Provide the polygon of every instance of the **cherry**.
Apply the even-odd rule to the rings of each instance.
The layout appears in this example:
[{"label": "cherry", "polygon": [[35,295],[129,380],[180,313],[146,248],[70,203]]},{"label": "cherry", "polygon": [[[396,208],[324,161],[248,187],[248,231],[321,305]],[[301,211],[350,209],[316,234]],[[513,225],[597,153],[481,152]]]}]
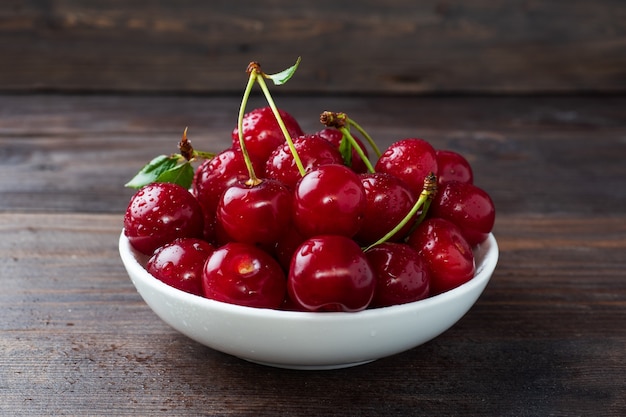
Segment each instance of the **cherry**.
[{"label": "cherry", "polygon": [[417,195],[421,192],[423,185],[424,178],[432,172],[437,176],[437,163],[435,150],[430,143],[422,139],[414,138],[407,138],[394,143],[382,153],[375,166],[375,172],[384,172],[396,176],[405,182],[413,192]]},{"label": "cherry", "polygon": [[326,234],[334,234],[352,237],[358,232],[362,225],[366,206],[366,200],[365,191],[358,175],[349,168],[343,165],[323,165],[313,169],[298,182],[294,191],[293,220],[300,233],[305,237]]},{"label": "cherry", "polygon": [[[463,156],[450,150],[436,150],[425,140],[413,137],[394,142],[383,154],[364,129],[344,113],[324,111],[319,120],[327,128],[306,136],[293,116],[275,106],[265,80],[281,85],[291,78],[300,61],[290,68],[275,74],[263,73],[258,62],[251,62],[246,71],[249,77],[232,135],[233,145],[216,155],[194,149],[184,133],[179,145],[180,153],[154,158],[126,185],[136,189],[149,183],[132,197],[124,217],[124,232],[135,249],[151,256],[146,268],[157,278],[178,289],[228,303],[253,307],[305,311],[352,311],[412,302],[455,288],[473,278],[476,267],[471,247],[483,241],[493,228],[495,217],[493,202],[485,191],[475,186],[471,166]],[[246,113],[246,107],[254,84],[260,85],[269,105]],[[362,141],[352,134],[354,130],[366,140],[378,159],[374,169]],[[192,163],[207,158],[194,172]],[[224,245],[216,250],[212,243]]]},{"label": "cherry", "polygon": [[[333,145],[326,140],[316,135],[303,135],[293,139],[293,145],[303,165],[305,172],[309,172],[314,167],[327,164],[344,164],[340,153]],[[293,189],[302,176],[297,166],[290,148],[286,143],[275,149],[268,158],[265,167],[265,177],[278,180],[285,184],[288,188]]]},{"label": "cherry", "polygon": [[146,269],[152,275],[166,284],[183,291],[196,295],[202,296],[204,293],[202,285],[202,272],[207,259],[215,249],[211,244],[203,240],[194,238],[180,238],[157,249],[147,263]]},{"label": "cherry", "polygon": [[441,185],[450,181],[456,181],[469,183],[473,183],[473,171],[467,159],[462,155],[456,152],[449,150],[436,150],[436,156],[438,171],[438,183]]},{"label": "cherry", "polygon": [[453,223],[447,220],[439,218],[432,218],[424,220],[409,236],[407,243],[418,251],[428,265],[431,281],[430,280],[431,295],[436,295],[460,286],[473,278],[475,271],[475,262],[473,253],[469,244],[463,236],[459,228]]},{"label": "cherry", "polygon": [[229,242],[213,252],[206,262],[203,272],[203,281],[204,294],[208,298],[223,302],[251,307],[278,309],[283,303],[286,293],[286,277],[277,261],[266,252],[261,249],[249,244],[237,242]]},{"label": "cherry", "polygon": [[281,183],[275,180],[267,179],[255,185],[249,185],[239,182],[226,189],[221,198],[217,208],[217,221],[221,229],[228,236],[227,240],[260,245],[274,245],[287,230],[291,220],[292,204],[292,193]]},{"label": "cherry", "polygon": [[[216,235],[215,226],[215,213],[220,199],[223,192],[229,187],[240,181],[244,181],[248,179],[249,175],[243,155],[240,149],[227,148],[219,153],[211,159],[204,161],[196,170],[193,181],[192,190],[202,207],[205,219],[204,234],[205,240],[213,241]],[[261,164],[257,159],[251,159],[251,163],[260,170]]]},{"label": "cherry", "polygon": [[[319,136],[333,144],[338,150],[343,138],[343,134],[340,130],[333,128],[324,128],[315,134]],[[352,149],[351,162],[350,166],[352,170],[358,173],[364,173],[368,172],[368,168],[361,158],[358,152],[354,149]],[[368,151],[360,139],[353,135],[355,140],[365,155],[368,156]]]},{"label": "cherry", "polygon": [[[193,187],[193,191],[203,208],[210,212],[214,212],[216,208],[222,193],[229,187],[240,181],[246,181],[249,177],[249,173],[244,158],[243,154],[240,149],[228,148],[219,153],[212,159],[204,161],[197,169],[194,178]],[[259,160],[255,158],[251,158],[251,162],[258,172],[262,172],[263,163]]]},{"label": "cherry", "polygon": [[124,232],[133,247],[144,254],[151,255],[156,249],[181,237],[201,237],[203,230],[203,215],[201,207],[198,202],[191,193],[181,186],[173,183],[152,183],[143,187],[132,196],[124,216]]},{"label": "cherry", "polygon": [[428,297],[430,292],[430,274],[426,263],[415,249],[408,245],[402,243],[384,242],[364,252],[376,276],[377,285],[370,307],[381,307],[402,304],[421,300]]},{"label": "cherry", "polygon": [[[265,161],[274,150],[285,142],[285,137],[270,106],[263,107],[255,109],[244,115],[243,120],[243,137],[246,147],[251,158]],[[279,108],[279,114],[289,134],[292,138],[303,135],[304,133],[297,121],[292,115]],[[236,126],[232,132],[232,140],[233,148],[237,149],[240,145],[239,140],[239,132]]]},{"label": "cherry", "polygon": [[[363,244],[367,245],[375,242],[393,229],[409,213],[416,202],[416,198],[414,194],[403,181],[392,175],[384,173],[374,173],[372,174],[361,174],[360,178],[365,191],[366,205],[362,226],[355,236],[356,240]],[[398,241],[407,235],[414,223],[409,222],[389,240]]]},{"label": "cherry", "polygon": [[297,248],[304,242],[305,238],[298,230],[298,229],[292,226],[288,228],[286,232],[278,239],[273,251],[274,256],[279,262],[285,271],[289,270],[291,259]]},{"label": "cherry", "polygon": [[438,217],[446,219],[456,224],[460,229],[465,238],[471,246],[477,245],[485,240],[493,228],[495,220],[495,207],[493,202],[488,193],[482,189],[472,184],[455,181],[450,181],[442,186],[433,200],[430,209],[429,215],[433,217]]},{"label": "cherry", "polygon": [[373,297],[376,284],[374,273],[365,255],[357,244],[348,237],[336,235],[324,235],[308,239],[302,243],[293,256],[288,277],[288,294],[293,303],[302,309],[310,311],[343,311],[350,312],[363,310],[369,305]]},{"label": "cherry", "polygon": [[210,242],[216,242],[216,231],[215,212],[209,209],[205,209],[202,204],[200,204],[202,208],[203,218],[203,223],[204,227],[203,228],[202,237],[205,241]]}]

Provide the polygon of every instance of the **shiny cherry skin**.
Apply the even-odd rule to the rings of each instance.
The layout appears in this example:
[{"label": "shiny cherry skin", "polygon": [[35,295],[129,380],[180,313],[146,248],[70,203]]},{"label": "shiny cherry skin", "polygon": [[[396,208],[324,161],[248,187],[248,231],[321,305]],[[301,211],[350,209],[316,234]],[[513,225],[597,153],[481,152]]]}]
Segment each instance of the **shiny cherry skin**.
[{"label": "shiny cherry skin", "polygon": [[438,169],[437,179],[439,186],[450,181],[456,181],[468,183],[473,183],[473,171],[470,164],[464,156],[459,153],[449,150],[436,150],[436,157]]},{"label": "shiny cherry skin", "polygon": [[454,223],[460,228],[461,232],[470,245],[474,246],[484,241],[492,230],[495,222],[495,206],[489,194],[482,189],[472,184],[455,181],[450,181],[441,186],[431,204],[429,211],[430,217],[437,217],[446,219]]},{"label": "shiny cherry skin", "polygon": [[[339,150],[343,137],[343,133],[337,129],[333,128],[325,128],[315,133],[319,136],[327,140],[331,143]],[[358,173],[365,173],[369,171],[367,167],[356,150],[352,149],[350,169]],[[355,140],[367,158],[369,154],[366,148],[358,136],[353,135]]]},{"label": "shiny cherry skin", "polygon": [[424,180],[431,172],[437,175],[438,170],[435,150],[430,143],[422,139],[416,138],[408,138],[393,143],[390,147],[385,150],[380,157],[375,166],[375,172],[384,172],[395,176],[404,181],[417,196],[421,193],[424,184]]},{"label": "shiny cherry skin", "polygon": [[255,185],[249,185],[239,182],[226,189],[221,198],[217,208],[216,217],[220,227],[226,234],[227,240],[265,246],[273,246],[286,231],[291,222],[292,202],[292,193],[280,182],[270,179],[266,179]]},{"label": "shiny cherry skin", "polygon": [[203,272],[202,281],[205,296],[210,299],[237,305],[260,308],[277,309],[281,307],[286,295],[286,276],[278,263],[270,254],[255,246],[238,242],[230,242],[215,250],[207,260]]},{"label": "shiny cherry skin", "polygon": [[408,237],[407,244],[415,248],[426,262],[429,267],[431,295],[436,295],[460,286],[472,279],[475,273],[475,260],[471,247],[455,224],[447,220],[439,218],[430,218],[422,222]]},{"label": "shiny cherry skin", "polygon": [[181,237],[202,237],[203,227],[203,215],[201,206],[192,194],[187,190],[179,185],[171,183],[151,183],[138,190],[131,198],[124,216],[124,232],[133,247],[144,254],[151,255],[156,249]]},{"label": "shiny cherry skin", "polygon": [[[329,142],[316,135],[304,135],[293,139],[294,146],[306,172],[308,172],[315,167],[328,164],[344,164],[340,152]],[[265,167],[265,177],[279,180],[289,188],[293,189],[302,176],[298,169],[288,144],[284,144],[275,149],[273,153],[268,157]]]},{"label": "shiny cherry skin", "polygon": [[[204,210],[214,215],[222,193],[229,187],[241,181],[246,181],[249,177],[249,173],[241,150],[232,148],[225,149],[209,160],[204,161],[196,170],[193,182],[193,191]],[[251,158],[252,165],[256,173],[262,172],[264,163],[255,158]]]},{"label": "shiny cherry skin", "polygon": [[421,300],[427,298],[430,294],[430,273],[426,263],[415,249],[407,244],[390,242],[386,242],[369,249],[365,254],[376,276],[376,290],[370,307],[382,307],[403,304]]},{"label": "shiny cherry skin", "polygon": [[344,236],[332,235],[323,235],[305,240],[296,251],[292,259],[288,279],[288,293],[291,301],[301,309],[308,311],[336,311],[353,312],[362,310],[368,307],[373,297],[376,284],[374,273],[365,255],[359,246],[351,239]]},{"label": "shiny cherry skin", "polygon": [[157,249],[147,263],[146,268],[149,273],[166,284],[183,291],[200,296],[204,295],[202,284],[202,274],[206,261],[216,248],[205,240],[194,238],[180,238]]},{"label": "shiny cherry skin", "polygon": [[314,168],[298,182],[294,191],[293,216],[293,221],[299,232],[306,238],[324,234],[334,234],[352,237],[358,232],[362,225],[366,206],[366,198],[365,191],[358,175],[345,165],[325,165]]},{"label": "shiny cherry skin", "polygon": [[[285,137],[281,129],[271,108],[268,106],[255,109],[245,114],[243,120],[243,137],[246,148],[250,156],[255,159],[265,161],[276,148],[285,142]],[[286,111],[279,109],[279,113],[284,124],[291,138],[295,138],[304,134],[296,119]],[[232,142],[233,148],[240,148],[239,136],[237,126],[232,132]]]},{"label": "shiny cherry skin", "polygon": [[300,245],[306,240],[301,234],[295,226],[291,225],[287,229],[287,230],[278,240],[272,251],[273,255],[279,262],[285,271],[288,271],[290,266],[292,256]]},{"label": "shiny cherry skin", "polygon": [[[366,206],[362,225],[354,238],[364,245],[372,244],[392,230],[403,220],[413,207],[417,200],[414,194],[404,182],[392,175],[384,173],[374,173],[370,174],[361,174],[360,178],[364,188],[366,197]],[[405,237],[414,224],[410,221],[407,225],[387,241],[398,241]]]}]

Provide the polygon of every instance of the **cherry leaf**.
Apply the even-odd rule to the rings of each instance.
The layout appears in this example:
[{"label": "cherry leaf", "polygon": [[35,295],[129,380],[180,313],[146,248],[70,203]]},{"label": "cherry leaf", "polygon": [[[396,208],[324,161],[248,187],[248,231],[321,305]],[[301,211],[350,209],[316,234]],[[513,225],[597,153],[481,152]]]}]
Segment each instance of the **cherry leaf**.
[{"label": "cherry leaf", "polygon": [[129,182],[125,184],[126,187],[138,189],[148,184],[153,182],[164,172],[173,168],[178,164],[179,158],[175,156],[160,155],[154,158],[139,171]]},{"label": "cherry leaf", "polygon": [[156,180],[156,182],[165,182],[178,184],[186,189],[190,188],[192,184],[194,175],[194,169],[190,162],[185,162],[165,171],[160,174]]},{"label": "cherry leaf", "polygon": [[299,65],[301,60],[299,56],[295,64],[289,68],[282,71],[278,73],[266,75],[266,77],[272,80],[275,85],[280,85],[284,84],[293,76]]}]

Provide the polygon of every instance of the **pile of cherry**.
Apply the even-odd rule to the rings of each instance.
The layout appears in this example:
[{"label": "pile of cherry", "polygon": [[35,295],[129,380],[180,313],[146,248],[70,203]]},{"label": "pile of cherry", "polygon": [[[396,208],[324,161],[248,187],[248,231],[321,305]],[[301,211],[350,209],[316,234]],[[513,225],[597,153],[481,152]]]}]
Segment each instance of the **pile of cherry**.
[{"label": "pile of cherry", "polygon": [[[180,154],[155,158],[127,185],[139,189],[130,199],[124,218],[124,233],[133,247],[150,258],[145,266],[151,275],[180,290],[218,301],[252,307],[304,311],[357,311],[413,302],[453,289],[472,279],[477,269],[472,249],[486,240],[495,222],[495,208],[487,192],[473,184],[472,168],[464,156],[451,150],[438,150],[421,138],[401,139],[382,152],[362,128],[343,113],[324,112],[320,118],[325,128],[306,135],[295,118],[275,106],[263,79],[272,77],[260,72],[258,65],[249,67],[250,79],[232,138],[232,146],[214,155],[194,150],[185,133],[179,145]],[[251,85],[257,81],[264,90],[270,106],[244,112]],[[375,152],[376,164],[371,164],[369,150]],[[354,127],[367,141],[350,133]],[[295,66],[286,78],[284,72],[273,77],[288,79]],[[195,169],[191,163],[202,160]]]}]

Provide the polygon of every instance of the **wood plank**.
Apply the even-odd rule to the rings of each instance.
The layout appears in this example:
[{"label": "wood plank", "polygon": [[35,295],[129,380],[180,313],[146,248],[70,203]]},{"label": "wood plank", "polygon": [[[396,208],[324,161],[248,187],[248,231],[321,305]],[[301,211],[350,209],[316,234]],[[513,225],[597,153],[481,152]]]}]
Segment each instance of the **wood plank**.
[{"label": "wood plank", "polygon": [[290,92],[377,93],[409,94],[472,93],[620,92],[626,91],[625,5],[619,0],[549,2],[484,0],[470,3],[443,1],[412,2],[407,0],[346,2],[322,0],[311,3],[238,1],[206,2],[195,0],[174,3],[139,0],[89,3],[73,0],[41,0],[4,3],[0,8],[0,82],[1,91],[74,91],[189,92],[194,93],[239,92],[245,83],[244,69],[251,60],[260,61],[269,73],[289,66],[301,55],[304,64],[285,89]]},{"label": "wood plank", "polygon": [[[241,415],[270,416],[542,415],[626,416],[626,283],[624,279],[626,239],[626,98],[620,97],[473,97],[277,96],[278,104],[296,116],[308,132],[320,128],[317,118],[321,110],[345,111],[360,122],[383,146],[403,137],[422,136],[437,146],[462,151],[475,166],[476,181],[491,193],[499,210],[494,231],[501,254],[492,280],[472,310],[442,336],[415,349],[359,367],[334,371],[300,372],[257,366],[199,345],[168,327],[147,307],[130,282],[117,253],[122,214],[131,192],[121,185],[154,154],[171,152],[186,125],[196,146],[207,149],[227,147],[240,96],[0,95],[0,346],[0,414],[9,416],[74,415]],[[257,95],[251,106],[264,103]]]},{"label": "wood plank", "polygon": [[304,372],[281,370],[250,364],[204,347],[175,332],[157,318],[137,295],[117,256],[116,240],[119,232],[119,215],[103,214],[0,213],[0,285],[0,307],[3,318],[0,325],[0,408],[6,415],[124,415],[172,412],[193,415],[447,415],[503,415],[516,411],[526,415],[622,415],[626,409],[625,354],[626,289],[623,278],[626,217],[600,218],[551,216],[543,218],[519,215],[501,216],[497,233],[502,255],[492,281],[474,308],[454,327],[434,341],[407,352],[360,367],[336,371]]},{"label": "wood plank", "polygon": [[[393,141],[406,137],[422,137],[438,148],[453,149],[465,155],[473,165],[478,185],[490,192],[500,213],[621,214],[626,206],[626,166],[623,162],[626,151],[626,100],[622,98],[456,98],[452,99],[371,97],[281,97],[276,98],[281,106],[296,116],[306,131],[312,132],[322,127],[318,122],[319,113],[327,109],[347,112],[367,129],[383,149]],[[145,163],[158,154],[173,153],[184,126],[189,126],[190,138],[199,149],[216,152],[230,145],[230,133],[235,124],[239,99],[232,97],[213,98],[152,96],[140,97],[114,96],[10,96],[0,96],[0,143],[2,151],[0,162],[0,211],[56,211],[120,213],[124,210],[132,192],[122,186]],[[256,96],[250,108],[264,103]]]}]

